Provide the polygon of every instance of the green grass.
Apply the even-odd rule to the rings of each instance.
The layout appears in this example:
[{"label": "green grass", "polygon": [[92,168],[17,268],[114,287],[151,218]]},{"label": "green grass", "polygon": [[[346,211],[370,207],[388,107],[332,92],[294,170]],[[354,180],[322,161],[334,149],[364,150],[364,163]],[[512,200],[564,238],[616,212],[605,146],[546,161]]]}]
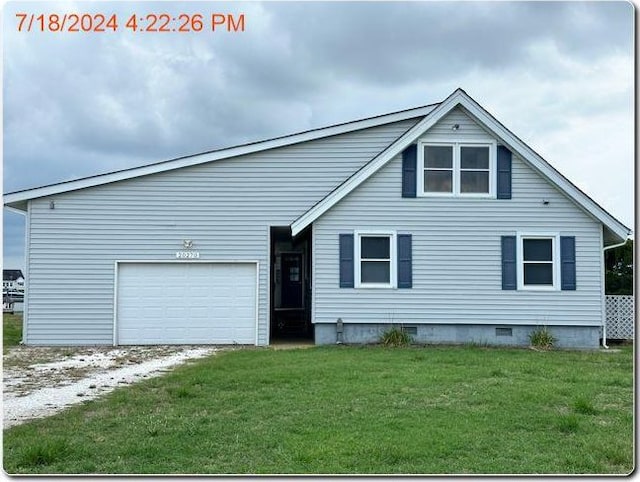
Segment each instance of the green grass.
[{"label": "green grass", "polygon": [[151,379],[50,417],[4,431],[4,465],[9,474],[65,473],[340,474],[535,474],[626,474],[633,470],[633,347],[614,353],[522,350],[473,347],[437,347],[393,349],[343,346],[288,350],[248,349],[222,353],[181,368],[161,378]]},{"label": "green grass", "polygon": [[22,338],[22,315],[5,313],[3,316],[3,347],[8,347],[18,345]]}]

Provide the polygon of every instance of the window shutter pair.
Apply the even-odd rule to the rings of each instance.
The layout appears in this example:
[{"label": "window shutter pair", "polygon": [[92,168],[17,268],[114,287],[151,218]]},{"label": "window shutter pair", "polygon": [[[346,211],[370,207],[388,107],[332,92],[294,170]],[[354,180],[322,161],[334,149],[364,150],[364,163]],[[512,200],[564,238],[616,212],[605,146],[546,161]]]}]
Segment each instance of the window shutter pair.
[{"label": "window shutter pair", "polygon": [[[339,234],[339,284],[341,288],[354,288],[354,234]],[[397,234],[397,288],[412,288],[412,238],[410,234]]]},{"label": "window shutter pair", "polygon": [[[561,280],[561,290],[576,290],[576,272],[575,249],[575,237],[571,236],[560,236],[560,258]],[[502,290],[517,290],[517,264],[516,257],[517,245],[516,236],[502,236],[501,242],[502,256]]]},{"label": "window shutter pair", "polygon": [[[411,144],[402,152],[402,198],[415,198],[417,187],[417,144]],[[512,154],[510,150],[503,146],[498,146],[497,151],[497,167],[496,171],[497,181],[497,199],[511,199],[512,177]]]}]

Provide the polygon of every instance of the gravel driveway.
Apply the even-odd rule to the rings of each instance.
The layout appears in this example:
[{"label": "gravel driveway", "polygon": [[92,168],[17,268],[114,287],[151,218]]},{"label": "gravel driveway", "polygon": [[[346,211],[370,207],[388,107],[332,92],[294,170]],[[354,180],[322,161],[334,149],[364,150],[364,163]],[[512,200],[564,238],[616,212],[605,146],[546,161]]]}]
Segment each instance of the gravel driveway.
[{"label": "gravel driveway", "polygon": [[222,348],[211,346],[176,346],[88,347],[57,348],[21,346],[5,349],[3,359],[3,387],[4,429],[32,419],[51,415],[71,405],[95,398],[118,387],[130,384],[142,379],[158,376],[189,360],[210,355]]}]

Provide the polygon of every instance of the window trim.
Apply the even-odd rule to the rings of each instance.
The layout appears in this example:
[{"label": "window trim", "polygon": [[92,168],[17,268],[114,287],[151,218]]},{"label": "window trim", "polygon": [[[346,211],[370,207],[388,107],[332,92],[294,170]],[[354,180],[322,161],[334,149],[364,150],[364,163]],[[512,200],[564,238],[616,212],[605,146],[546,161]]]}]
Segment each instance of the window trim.
[{"label": "window trim", "polygon": [[[559,233],[540,232],[518,232],[517,237],[516,257],[517,265],[517,289],[528,291],[560,291],[561,286],[560,279],[560,237]],[[524,239],[552,239],[552,285],[524,285]]]},{"label": "window trim", "polygon": [[[417,142],[417,188],[416,193],[417,197],[453,197],[476,198],[496,198],[497,145],[496,140],[488,141],[471,141],[467,142],[463,141],[453,142],[449,140],[424,140]],[[462,193],[460,190],[461,178],[461,147],[489,147],[489,193]],[[424,184],[424,174],[425,170],[424,153],[425,146],[451,146],[453,151],[452,188],[452,192],[426,192]]]},{"label": "window trim", "polygon": [[[380,288],[387,289],[392,288],[397,288],[397,236],[396,231],[390,230],[356,230],[354,233],[354,288]],[[390,240],[390,283],[361,283],[361,237],[374,237],[376,236],[381,237],[388,237]]]}]

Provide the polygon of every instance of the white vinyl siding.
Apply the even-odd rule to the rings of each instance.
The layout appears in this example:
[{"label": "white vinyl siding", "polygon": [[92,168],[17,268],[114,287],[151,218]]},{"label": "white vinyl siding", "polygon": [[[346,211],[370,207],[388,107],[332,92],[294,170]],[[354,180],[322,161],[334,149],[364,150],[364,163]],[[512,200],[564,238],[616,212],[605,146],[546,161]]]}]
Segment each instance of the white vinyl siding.
[{"label": "white vinyl siding", "polygon": [[[146,176],[30,201],[29,237],[27,246],[29,259],[29,295],[26,332],[29,344],[111,344],[113,340],[114,290],[114,261],[119,260],[174,260],[185,238],[192,240],[201,260],[258,261],[260,265],[258,303],[258,345],[268,344],[268,286],[269,226],[287,226],[416,123],[418,119],[413,119],[267,151]],[[55,200],[55,209],[49,209],[49,200]]]},{"label": "white vinyl siding", "polygon": [[[492,198],[454,197],[402,198],[400,194],[402,158],[398,156],[332,208],[314,223],[313,239],[315,270],[314,285],[315,304],[313,318],[316,323],[334,323],[339,317],[346,323],[360,323],[509,324],[599,326],[602,321],[601,237],[602,225],[584,212],[514,154],[512,168],[512,200],[501,200]],[[384,290],[351,292],[338,289],[338,233],[371,227],[412,233],[413,287],[409,290]],[[518,233],[556,233],[560,236],[575,236],[577,291],[546,290],[525,290],[503,291],[501,285],[501,235],[517,236]],[[462,121],[460,112],[453,112],[455,121],[462,125],[457,132],[436,125],[439,137],[446,130],[457,136],[466,132],[469,139],[488,140],[485,132]],[[447,126],[453,120],[445,119]]]}]

